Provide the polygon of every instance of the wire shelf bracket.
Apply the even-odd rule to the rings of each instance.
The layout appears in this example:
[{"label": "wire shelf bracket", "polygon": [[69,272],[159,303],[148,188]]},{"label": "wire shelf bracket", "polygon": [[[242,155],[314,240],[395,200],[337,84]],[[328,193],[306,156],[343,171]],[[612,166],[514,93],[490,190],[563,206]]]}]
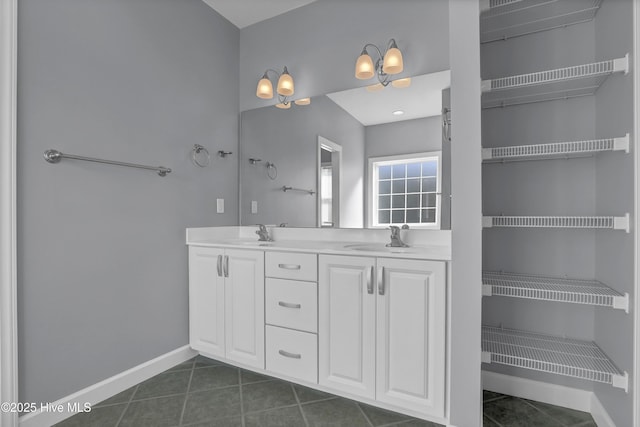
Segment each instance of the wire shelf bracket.
[{"label": "wire shelf bracket", "polygon": [[590,140],[563,142],[557,142],[541,144],[495,147],[482,149],[482,158],[485,163],[492,163],[512,161],[535,160],[541,160],[559,158],[579,157],[600,152],[615,151],[623,151],[628,154],[630,151],[630,136],[629,133],[622,137]]},{"label": "wire shelf bracket", "polygon": [[482,326],[482,362],[500,364],[576,378],[609,384],[628,393],[628,372],[622,372],[594,342],[575,340],[510,329]]},{"label": "wire shelf bracket", "polygon": [[483,216],[482,222],[483,228],[555,228],[578,229],[602,229],[623,230],[628,234],[630,231],[630,216],[627,212],[624,216],[620,217],[606,216]]},{"label": "wire shelf bracket", "polygon": [[562,278],[484,271],[482,275],[482,290],[483,296],[499,296],[579,304],[608,307],[621,310],[629,314],[629,293],[621,294],[600,282],[595,280],[589,280]]},{"label": "wire shelf bracket", "polygon": [[480,43],[487,43],[540,32],[593,20],[603,0],[580,1],[550,0],[490,0],[487,8],[482,11],[480,17]]},{"label": "wire shelf bracket", "polygon": [[483,95],[482,108],[495,108],[583,96],[593,95],[608,76],[614,73],[620,73],[629,74],[629,53],[625,57],[600,62],[529,73],[482,81],[482,91]]}]

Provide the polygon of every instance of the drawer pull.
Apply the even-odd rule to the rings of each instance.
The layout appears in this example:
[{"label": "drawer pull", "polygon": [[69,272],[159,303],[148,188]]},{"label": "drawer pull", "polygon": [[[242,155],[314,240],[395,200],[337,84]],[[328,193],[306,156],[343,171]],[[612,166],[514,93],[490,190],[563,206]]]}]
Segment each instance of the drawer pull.
[{"label": "drawer pull", "polygon": [[299,309],[301,308],[301,304],[289,303],[281,301],[280,302],[279,300],[278,305],[282,307],[295,309]]},{"label": "drawer pull", "polygon": [[288,352],[283,350],[279,350],[279,354],[285,357],[290,358],[296,359],[300,359],[303,357],[299,354],[296,354]]},{"label": "drawer pull", "polygon": [[300,270],[301,268],[301,266],[300,265],[292,264],[284,264],[280,263],[282,264],[278,264],[278,267],[282,269],[291,270]]}]

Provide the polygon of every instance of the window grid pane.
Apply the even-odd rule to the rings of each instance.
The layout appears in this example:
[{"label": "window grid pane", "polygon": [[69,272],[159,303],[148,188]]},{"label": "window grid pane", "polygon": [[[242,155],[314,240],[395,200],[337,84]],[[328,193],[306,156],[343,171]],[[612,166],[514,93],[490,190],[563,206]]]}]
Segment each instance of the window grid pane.
[{"label": "window grid pane", "polygon": [[379,190],[374,196],[378,201],[376,216],[378,225],[427,224],[435,224],[438,206],[437,189],[437,178],[438,158],[422,158],[417,160],[409,159],[405,162],[379,162],[373,164],[376,171],[377,181],[375,190]]}]

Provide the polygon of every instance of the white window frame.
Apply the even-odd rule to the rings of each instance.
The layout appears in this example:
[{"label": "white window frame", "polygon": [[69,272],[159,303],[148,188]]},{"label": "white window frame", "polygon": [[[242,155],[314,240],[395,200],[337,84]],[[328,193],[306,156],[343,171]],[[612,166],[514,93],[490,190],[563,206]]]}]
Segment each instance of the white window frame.
[{"label": "white window frame", "polygon": [[378,179],[374,163],[384,162],[390,164],[405,163],[412,160],[427,158],[431,159],[436,158],[437,162],[436,209],[436,219],[434,224],[409,224],[410,228],[427,229],[440,229],[441,225],[441,213],[442,174],[442,151],[432,151],[389,156],[372,157],[368,158],[368,171],[367,169],[368,182],[367,199],[368,197],[367,210],[367,224],[369,228],[384,229],[390,226],[386,224],[377,224],[376,216],[378,208],[378,196],[377,185]]}]

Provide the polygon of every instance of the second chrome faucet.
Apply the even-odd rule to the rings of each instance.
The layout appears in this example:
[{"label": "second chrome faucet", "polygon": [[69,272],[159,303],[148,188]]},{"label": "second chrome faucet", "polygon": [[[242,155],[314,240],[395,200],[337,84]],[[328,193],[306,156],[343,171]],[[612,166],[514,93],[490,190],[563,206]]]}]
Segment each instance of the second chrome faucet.
[{"label": "second chrome faucet", "polygon": [[258,228],[259,228],[256,232],[256,233],[259,237],[258,241],[262,241],[269,242],[274,240],[270,237],[270,236],[268,231],[265,225],[261,224],[257,224]]},{"label": "second chrome faucet", "polygon": [[408,247],[409,245],[403,242],[400,236],[400,227],[396,226],[390,226],[391,234],[390,239],[392,240],[385,246],[390,247]]}]

